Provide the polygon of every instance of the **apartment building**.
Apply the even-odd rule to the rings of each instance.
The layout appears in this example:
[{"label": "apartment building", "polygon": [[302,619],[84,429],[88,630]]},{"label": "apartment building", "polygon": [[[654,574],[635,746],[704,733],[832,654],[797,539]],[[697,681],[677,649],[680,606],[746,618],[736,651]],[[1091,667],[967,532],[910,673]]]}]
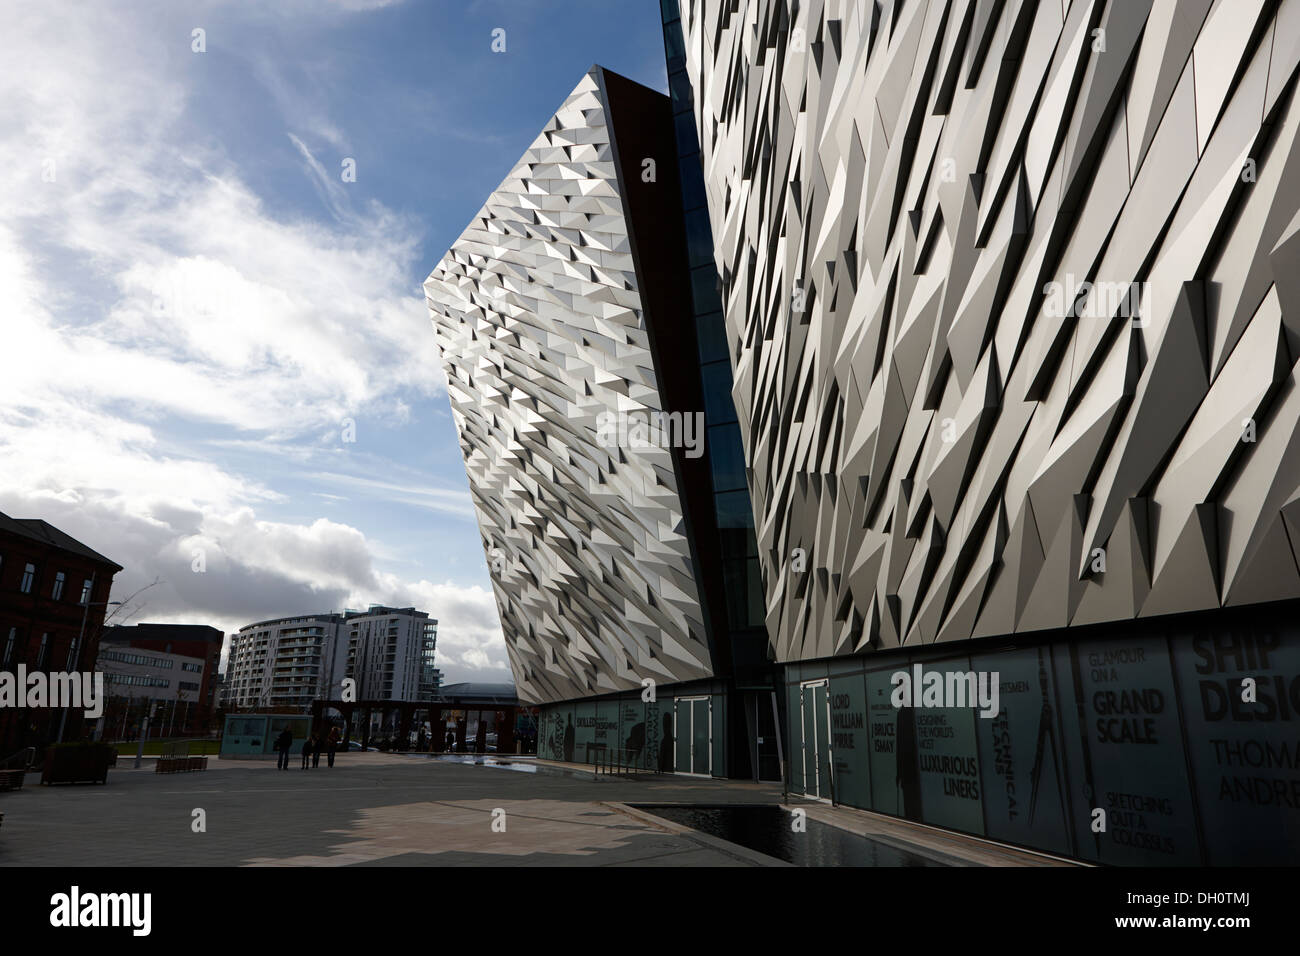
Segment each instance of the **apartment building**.
[{"label": "apartment building", "polygon": [[223,705],[233,710],[269,710],[279,713],[306,712],[314,699],[342,697],[345,679],[356,681],[353,690],[358,700],[428,700],[435,694],[441,677],[434,663],[438,621],[422,610],[375,605],[368,609],[292,617],[250,624],[233,635],[225,677]]},{"label": "apartment building", "polygon": [[345,615],[329,613],[297,616],[255,623],[240,629],[232,638],[226,673],[225,706],[238,710],[268,710],[280,713],[305,712],[314,698],[335,692],[341,683],[346,660],[346,646],[340,651],[340,631]]},{"label": "apartment building", "polygon": [[346,612],[342,632],[347,634],[345,676],[356,680],[356,700],[430,700],[439,687],[440,675],[433,664],[437,633],[437,620],[429,617],[428,613],[411,608],[372,606],[366,612]]}]

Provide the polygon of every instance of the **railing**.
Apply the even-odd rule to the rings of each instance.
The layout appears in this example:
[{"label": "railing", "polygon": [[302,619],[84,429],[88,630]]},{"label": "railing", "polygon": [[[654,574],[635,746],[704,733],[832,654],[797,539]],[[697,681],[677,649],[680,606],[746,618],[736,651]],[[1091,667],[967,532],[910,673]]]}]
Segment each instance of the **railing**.
[{"label": "railing", "polygon": [[36,757],[36,747],[26,747],[0,762],[0,791],[21,790],[26,773],[32,770]]},{"label": "railing", "polygon": [[30,770],[35,762],[36,748],[30,746],[16,752],[0,762],[0,770]]},{"label": "railing", "polygon": [[602,774],[620,776],[632,776],[639,773],[658,773],[657,769],[647,766],[645,750],[631,750],[600,748],[595,754],[593,762],[595,775]]}]

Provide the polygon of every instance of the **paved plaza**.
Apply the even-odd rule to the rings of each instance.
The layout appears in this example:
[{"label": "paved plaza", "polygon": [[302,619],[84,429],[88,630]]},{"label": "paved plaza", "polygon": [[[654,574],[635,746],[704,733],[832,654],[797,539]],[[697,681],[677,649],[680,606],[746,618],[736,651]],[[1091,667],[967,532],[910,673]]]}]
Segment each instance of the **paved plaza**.
[{"label": "paved plaza", "polygon": [[[595,777],[589,769],[515,761],[533,771],[431,759],[425,756],[355,753],[341,756],[335,768],[278,770],[272,762],[210,760],[207,772],[158,775],[149,759],[136,771],[129,757],[109,773],[109,784],[43,787],[34,773],[23,790],[0,795],[0,866],[325,866],[372,865],[789,866],[783,860],[655,816],[627,805],[781,805],[782,789],[769,785],[678,776]],[[875,815],[808,803],[808,818],[906,850],[941,865],[1045,865],[1046,859]],[[206,832],[194,832],[195,810],[203,810]]]},{"label": "paved plaza", "polygon": [[[207,772],[157,775],[148,759],[140,771],[123,768],[110,770],[108,784],[43,787],[34,773],[23,790],[0,795],[0,866],[142,865],[146,866],[337,865],[784,865],[781,861],[611,805],[622,801],[656,803],[779,803],[781,791],[749,784],[684,778],[607,779],[551,767],[532,773],[498,767],[454,763],[407,755],[346,754],[334,768],[303,769],[277,770],[271,762],[211,761]],[[195,809],[206,812],[206,832],[192,832]]]}]

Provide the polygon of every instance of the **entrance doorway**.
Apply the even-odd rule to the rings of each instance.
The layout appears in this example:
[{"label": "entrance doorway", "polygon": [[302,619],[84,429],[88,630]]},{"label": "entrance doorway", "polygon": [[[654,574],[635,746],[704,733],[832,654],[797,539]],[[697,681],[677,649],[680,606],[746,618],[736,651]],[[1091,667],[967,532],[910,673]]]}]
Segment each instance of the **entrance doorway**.
[{"label": "entrance doorway", "polygon": [[675,772],[709,776],[712,763],[712,704],[710,696],[700,697],[678,698],[674,701],[675,753]]},{"label": "entrance doorway", "polygon": [[776,694],[769,690],[746,690],[741,696],[744,713],[750,760],[750,772],[754,781],[781,782],[784,757],[780,733]]},{"label": "entrance doorway", "polygon": [[832,799],[829,695],[827,678],[800,683],[800,698],[802,747],[804,767],[804,791],[807,796],[822,799]]}]

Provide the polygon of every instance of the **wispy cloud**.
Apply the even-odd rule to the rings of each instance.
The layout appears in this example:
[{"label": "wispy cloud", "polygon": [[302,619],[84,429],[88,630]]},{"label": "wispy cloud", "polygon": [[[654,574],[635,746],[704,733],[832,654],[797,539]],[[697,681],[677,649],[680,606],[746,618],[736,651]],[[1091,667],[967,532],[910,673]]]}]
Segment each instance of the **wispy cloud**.
[{"label": "wispy cloud", "polygon": [[364,490],[376,495],[381,493],[386,500],[396,500],[431,510],[471,518],[476,516],[472,505],[463,491],[456,489],[432,488],[421,485],[402,484],[349,474],[318,472],[309,476],[317,481],[344,485]]},{"label": "wispy cloud", "polygon": [[[331,508],[332,519],[274,520],[286,494],[263,472],[233,466],[221,447],[310,462],[326,489],[302,495],[336,503],[368,494],[459,517],[473,514],[463,491],[424,487],[408,473],[385,488],[377,455],[351,456],[362,477],[322,468],[321,434],[337,435],[342,422],[376,415],[393,424],[442,391],[440,366],[423,301],[410,276],[419,269],[421,225],[378,202],[355,200],[307,143],[345,144],[347,135],[322,111],[303,127],[279,117],[329,215],[320,217],[268,203],[222,139],[193,107],[194,85],[204,79],[204,60],[188,51],[188,30],[155,28],[172,8],[81,6],[75,16],[58,16],[37,4],[8,19],[0,40],[0,153],[0,319],[8,361],[0,393],[0,511],[46,518],[127,566],[116,583],[123,594],[159,576],[167,583],[148,593],[151,618],[210,622],[229,630],[261,617],[378,602],[424,605],[443,621],[442,660],[503,675],[505,655],[491,593],[482,588],[398,577],[378,567],[390,550]],[[388,4],[335,0],[335,12],[348,16]],[[201,10],[232,12],[218,3]]]}]

